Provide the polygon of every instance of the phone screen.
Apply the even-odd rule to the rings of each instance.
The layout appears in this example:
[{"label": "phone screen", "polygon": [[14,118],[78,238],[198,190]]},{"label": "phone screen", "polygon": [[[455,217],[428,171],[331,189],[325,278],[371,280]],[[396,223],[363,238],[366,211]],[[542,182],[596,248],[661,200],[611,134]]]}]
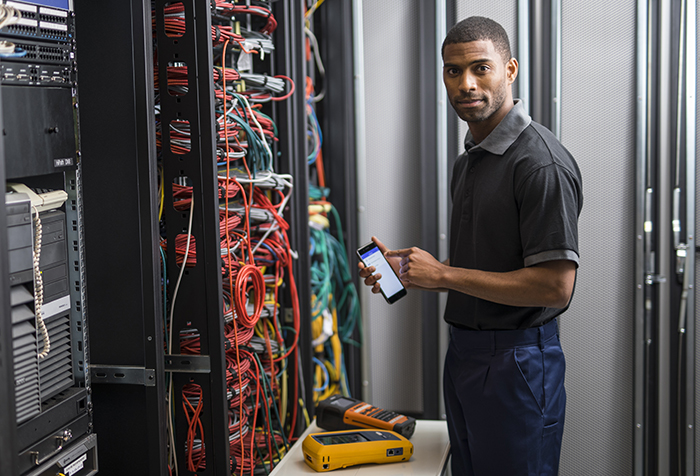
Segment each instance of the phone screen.
[{"label": "phone screen", "polygon": [[358,254],[366,267],[373,266],[377,269],[373,274],[381,274],[380,284],[382,293],[387,301],[392,303],[407,294],[403,285],[380,250],[374,242],[370,242],[359,249]]}]

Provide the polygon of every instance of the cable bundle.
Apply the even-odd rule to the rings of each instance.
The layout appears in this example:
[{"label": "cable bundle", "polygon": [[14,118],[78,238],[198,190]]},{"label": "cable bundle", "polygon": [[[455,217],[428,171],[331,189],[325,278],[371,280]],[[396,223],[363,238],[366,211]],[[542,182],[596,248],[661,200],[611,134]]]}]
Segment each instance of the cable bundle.
[{"label": "cable bundle", "polygon": [[[173,120],[169,126],[170,148],[173,153],[183,155],[189,153],[191,149],[190,130],[190,126],[188,121],[178,120]],[[156,108],[157,116],[156,147],[160,150],[162,147],[162,128],[159,119],[159,105]]]},{"label": "cable bundle", "polygon": [[[191,204],[192,199],[193,187],[177,183],[173,183],[172,187],[173,193],[173,205],[176,210],[180,211],[189,209]],[[240,190],[240,186],[237,182],[220,177],[218,180],[218,199],[224,198],[224,193],[228,198],[232,198],[236,196]]]},{"label": "cable bundle", "polygon": [[237,15],[244,15],[249,14],[264,18],[266,21],[260,32],[266,35],[271,35],[277,27],[277,22],[270,9],[259,5],[253,5],[247,6],[221,0],[216,0],[216,13],[223,16],[233,17]]},{"label": "cable bundle", "polygon": [[[244,73],[240,76],[246,83],[247,89],[241,93],[248,96],[251,102],[259,103],[271,101],[280,101],[288,98],[294,93],[294,85],[289,77],[282,75],[271,76],[258,74],[248,74]],[[275,96],[272,94],[283,94],[285,87],[285,81],[290,82],[290,89],[287,94],[280,96]]]},{"label": "cable bundle", "polygon": [[[352,337],[356,328],[360,328],[360,310],[358,297],[351,270],[347,260],[347,253],[343,242],[332,235],[330,231],[330,222],[325,214],[332,217],[339,236],[343,237],[340,219],[334,207],[326,201],[312,201],[309,207],[311,224],[310,230],[312,266],[311,271],[312,306],[312,334],[315,356],[316,369],[315,374],[315,400],[320,401],[335,393],[349,394],[341,343],[349,345],[360,346]],[[311,195],[318,193],[318,189],[312,187]]]},{"label": "cable bundle", "polygon": [[[4,28],[10,25],[15,24],[21,20],[22,16],[20,11],[16,8],[10,5],[0,5],[0,29]],[[26,51],[18,47],[14,43],[7,41],[0,41],[0,58],[14,58],[26,56]]]},{"label": "cable bundle", "polygon": [[[306,82],[307,144],[307,162],[310,168],[310,177],[314,177],[316,183],[309,186],[309,208],[312,308],[312,344],[314,348],[314,398],[316,402],[338,393],[350,396],[345,367],[343,346],[360,346],[353,337],[356,330],[361,333],[360,309],[358,295],[344,242],[342,225],[337,210],[327,198],[331,192],[326,186],[322,152],[323,136],[315,110],[315,104],[325,97],[325,90],[316,96],[314,81],[309,77]],[[310,69],[315,66],[321,79],[325,79],[325,71],[321,59],[317,40],[311,29],[312,15],[324,1],[320,0],[312,5],[306,13],[305,32],[308,39],[307,61],[315,60]]]},{"label": "cable bundle", "polygon": [[[187,31],[185,19],[185,8],[183,3],[179,2],[173,2],[164,8],[164,24],[166,36],[174,37],[179,37],[185,35]],[[212,43],[215,45],[221,44],[227,41],[231,41],[239,43],[243,43],[245,40],[242,35],[235,34],[230,26],[216,26],[212,25],[211,29],[212,37]],[[156,30],[155,17],[153,15],[152,26],[154,34]]]},{"label": "cable bundle", "polygon": [[223,167],[226,161],[239,160],[246,157],[246,166],[251,168],[251,172],[254,178],[259,171],[270,170],[272,165],[272,157],[271,144],[277,140],[277,131],[270,117],[258,111],[251,106],[246,97],[228,90],[225,95],[223,88],[216,87],[215,94],[217,102],[217,128],[218,132],[217,149],[218,164]]},{"label": "cable bundle", "polygon": [[[213,4],[211,34],[214,62],[211,80],[215,95],[216,159],[218,172],[219,228],[222,285],[221,294],[224,324],[225,375],[229,410],[229,443],[236,475],[268,472],[288,450],[297,419],[299,388],[298,354],[299,304],[292,268],[293,253],[287,234],[290,226],[283,217],[294,189],[292,177],[274,172],[278,134],[268,102],[285,100],[294,93],[294,84],[288,77],[252,71],[251,54],[257,54],[255,66],[261,66],[266,54],[274,51],[271,35],[278,26],[267,1],[246,5],[217,0]],[[189,219],[188,232],[179,231],[171,243],[162,242],[161,253],[165,265],[167,250],[174,254],[180,275],[170,298],[164,296],[164,306],[171,308],[164,323],[169,339],[165,346],[167,353],[202,354],[201,329],[187,328],[177,331],[173,342],[171,321],[182,274],[197,263],[197,246],[204,246],[191,233],[195,201],[200,200],[198,186],[185,177],[178,177],[174,183],[165,183],[164,163],[160,169],[161,229],[166,232],[168,224],[162,213],[164,203],[170,192],[174,209]],[[187,423],[184,448],[176,446],[175,424],[169,422],[170,443],[169,462],[177,475],[176,453],[183,450],[187,470],[193,472],[206,470],[204,403],[209,401],[202,388],[193,383],[182,388],[182,408],[173,408],[172,384],[169,396],[169,419],[185,419]],[[165,132],[172,153],[183,155],[193,151],[190,122],[179,119],[163,126],[160,119],[159,97],[156,93],[157,149],[162,152]],[[156,63],[155,86],[173,96],[188,95],[192,82],[192,65],[174,62],[166,65],[167,85],[161,83]],[[165,33],[172,37],[186,35],[186,12],[182,3],[176,2],[165,7]],[[292,316],[283,322],[282,316]]]},{"label": "cable bundle", "polygon": [[[200,415],[203,409],[202,392],[201,386],[194,384],[189,384],[184,386],[182,391],[183,407],[187,422],[188,427],[186,444],[187,452],[187,467],[188,471],[193,472],[207,469],[204,461],[205,453],[202,449],[202,436],[204,432],[203,426],[200,419]],[[199,438],[196,437],[199,433]]]}]

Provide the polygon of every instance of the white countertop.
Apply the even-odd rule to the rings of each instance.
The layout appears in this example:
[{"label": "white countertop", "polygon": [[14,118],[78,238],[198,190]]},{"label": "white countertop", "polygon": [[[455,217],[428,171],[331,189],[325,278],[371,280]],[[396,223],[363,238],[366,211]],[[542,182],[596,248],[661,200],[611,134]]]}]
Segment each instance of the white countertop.
[{"label": "white countertop", "polygon": [[[414,447],[414,453],[409,461],[396,463],[359,465],[327,472],[322,474],[367,476],[372,475],[411,476],[442,476],[446,470],[450,447],[446,421],[422,420],[417,420],[415,431],[410,440]],[[279,465],[271,472],[270,476],[283,476],[311,474],[312,475],[319,474],[304,462],[301,448],[303,440],[308,434],[323,431],[317,427],[315,420],[291,448],[289,454],[284,457]]]}]

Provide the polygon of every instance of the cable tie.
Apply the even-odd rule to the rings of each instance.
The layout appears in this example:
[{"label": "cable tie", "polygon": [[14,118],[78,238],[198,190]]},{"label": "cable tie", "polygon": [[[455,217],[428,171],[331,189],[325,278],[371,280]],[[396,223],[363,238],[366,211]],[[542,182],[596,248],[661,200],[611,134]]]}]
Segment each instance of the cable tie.
[{"label": "cable tie", "polygon": [[267,74],[263,74],[264,81],[263,83],[263,87],[266,87],[268,79],[268,78]]},{"label": "cable tie", "polygon": [[216,42],[218,42],[221,36],[221,32],[218,26],[214,26],[216,32],[215,41]]}]

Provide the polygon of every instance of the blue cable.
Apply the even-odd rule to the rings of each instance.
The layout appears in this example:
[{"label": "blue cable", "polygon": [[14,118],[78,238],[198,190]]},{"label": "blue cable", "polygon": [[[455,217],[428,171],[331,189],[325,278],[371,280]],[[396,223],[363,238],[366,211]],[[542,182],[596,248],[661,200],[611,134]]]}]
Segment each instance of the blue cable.
[{"label": "blue cable", "polygon": [[[276,252],[268,245],[264,242],[263,242],[259,245],[262,246],[269,250],[273,255],[275,259],[272,261],[279,261],[279,258]],[[257,243],[260,241],[258,240],[253,240],[252,243]]]},{"label": "blue cable", "polygon": [[315,357],[312,358],[312,359],[316,365],[320,366],[323,371],[325,377],[325,381],[323,386],[320,388],[314,388],[314,392],[315,391],[319,392],[324,390],[328,387],[330,380],[330,376],[325,366],[320,360]]},{"label": "blue cable", "polygon": [[0,58],[14,58],[25,57],[28,53],[23,49],[19,47],[15,47],[15,51],[12,53],[8,53],[0,54]]},{"label": "blue cable", "polygon": [[315,241],[311,235],[310,240],[310,253],[309,251],[310,256],[313,256],[315,253]]}]

